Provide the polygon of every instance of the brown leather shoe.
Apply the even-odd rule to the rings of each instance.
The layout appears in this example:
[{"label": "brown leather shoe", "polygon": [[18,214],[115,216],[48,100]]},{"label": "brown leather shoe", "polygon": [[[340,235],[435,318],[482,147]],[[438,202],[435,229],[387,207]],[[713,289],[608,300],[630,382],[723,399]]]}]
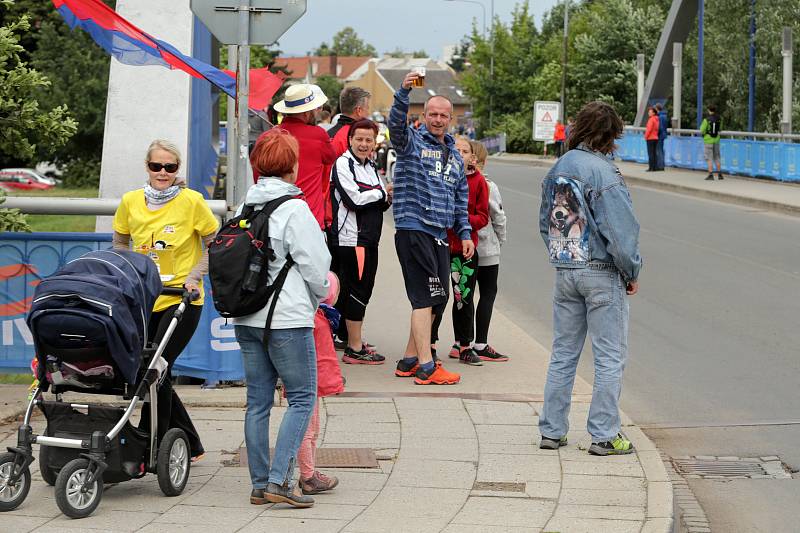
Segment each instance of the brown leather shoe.
[{"label": "brown leather shoe", "polygon": [[301,479],[300,482],[300,486],[303,494],[308,495],[316,494],[330,490],[338,486],[339,479],[333,476],[328,476],[318,471],[315,470],[311,478],[305,480]]}]

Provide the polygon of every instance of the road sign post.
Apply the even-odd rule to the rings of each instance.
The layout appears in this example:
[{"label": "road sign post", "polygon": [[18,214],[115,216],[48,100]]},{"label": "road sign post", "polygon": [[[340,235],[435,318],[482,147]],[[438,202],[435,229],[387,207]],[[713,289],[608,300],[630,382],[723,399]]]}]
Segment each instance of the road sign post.
[{"label": "road sign post", "polygon": [[229,112],[229,128],[235,130],[232,136],[236,141],[228,144],[228,173],[226,179],[226,199],[229,206],[235,206],[243,201],[247,188],[246,180],[249,174],[249,131],[248,112],[250,45],[272,45],[307,11],[307,0],[191,0],[191,10],[223,45],[236,45],[237,51],[236,73],[237,93],[235,102],[229,98],[228,106],[234,109],[233,118]]},{"label": "road sign post", "polygon": [[533,140],[546,142],[545,144],[554,142],[555,125],[560,116],[561,108],[560,102],[548,101],[536,101],[534,104],[533,129],[532,127]]}]

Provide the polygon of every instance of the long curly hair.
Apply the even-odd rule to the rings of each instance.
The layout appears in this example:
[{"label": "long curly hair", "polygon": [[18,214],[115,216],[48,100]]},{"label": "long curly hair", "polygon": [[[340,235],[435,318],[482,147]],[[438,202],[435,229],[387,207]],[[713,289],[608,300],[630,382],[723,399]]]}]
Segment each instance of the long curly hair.
[{"label": "long curly hair", "polygon": [[611,153],[616,149],[615,140],[622,136],[624,126],[621,119],[613,107],[605,102],[594,101],[586,104],[577,115],[574,125],[567,140],[568,150],[576,148],[582,143],[592,150],[607,154]]}]

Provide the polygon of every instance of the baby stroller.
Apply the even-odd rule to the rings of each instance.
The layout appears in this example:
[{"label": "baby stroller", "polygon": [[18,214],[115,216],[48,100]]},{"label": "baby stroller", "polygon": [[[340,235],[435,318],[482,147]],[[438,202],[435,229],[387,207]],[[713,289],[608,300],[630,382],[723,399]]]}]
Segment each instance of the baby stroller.
[{"label": "baby stroller", "polygon": [[[34,462],[32,444],[39,444],[40,471],[45,482],[55,486],[55,499],[60,510],[69,517],[80,518],[90,515],[100,503],[104,483],[114,483],[142,477],[148,472],[157,473],[160,488],[167,497],[181,494],[188,480],[190,464],[188,440],[183,430],[172,428],[157,442],[157,387],[167,370],[167,363],[161,356],[189,301],[199,296],[174,288],[162,288],[156,265],[148,257],[134,252],[106,250],[90,252],[69,263],[37,286],[27,321],[34,339],[38,386],[33,392],[18,434],[17,446],[0,455],[0,511],[14,510],[25,500],[31,485],[30,463]],[[182,302],[174,314],[167,332],[158,345],[147,345],[147,329],[152,308],[159,293],[183,295]],[[79,404],[62,401],[62,395],[69,392],[118,395],[129,401],[126,408],[103,404]],[[150,425],[148,432],[133,426],[130,419],[140,401],[145,401],[149,395]],[[34,405],[44,413],[48,424],[42,435],[34,435],[30,422]],[[45,400],[42,393],[49,389],[56,400]]]}]

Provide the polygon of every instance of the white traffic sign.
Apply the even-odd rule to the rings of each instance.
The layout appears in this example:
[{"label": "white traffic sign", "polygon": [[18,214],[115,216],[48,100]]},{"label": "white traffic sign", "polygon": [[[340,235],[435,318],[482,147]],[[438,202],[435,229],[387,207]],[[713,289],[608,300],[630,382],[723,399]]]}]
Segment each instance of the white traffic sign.
[{"label": "white traffic sign", "polygon": [[560,119],[560,102],[544,101],[536,101],[534,105],[533,130],[533,139],[538,141],[553,142],[556,122]]},{"label": "white traffic sign", "polygon": [[191,0],[190,6],[193,13],[206,25],[209,30],[222,44],[231,45],[240,44],[240,11],[248,11],[249,25],[248,45],[271,45],[279,38],[307,11],[307,0],[250,0],[249,2],[240,0]]}]

